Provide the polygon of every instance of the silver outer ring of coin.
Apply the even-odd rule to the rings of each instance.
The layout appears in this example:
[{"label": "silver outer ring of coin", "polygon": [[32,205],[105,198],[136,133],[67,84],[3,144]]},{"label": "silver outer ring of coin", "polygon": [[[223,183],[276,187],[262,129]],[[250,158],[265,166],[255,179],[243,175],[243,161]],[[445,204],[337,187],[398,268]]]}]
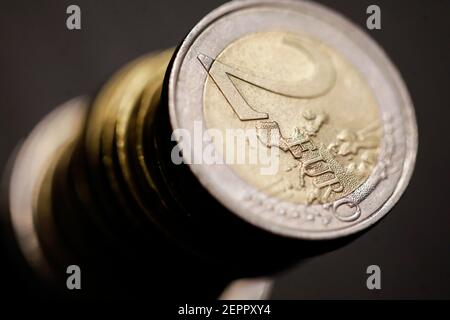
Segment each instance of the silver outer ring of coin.
[{"label": "silver outer ring of coin", "polygon": [[51,281],[55,281],[54,272],[41,246],[35,227],[34,217],[36,212],[36,195],[42,184],[45,174],[54,162],[56,156],[62,147],[73,141],[81,132],[86,114],[88,102],[88,97],[77,97],[59,106],[45,117],[33,130],[20,147],[14,161],[9,181],[8,203],[12,228],[23,256],[42,279]]},{"label": "silver outer ring of coin", "polygon": [[[348,235],[364,229],[378,221],[395,205],[408,184],[413,172],[418,146],[418,136],[413,106],[407,90],[398,72],[382,49],[355,25],[339,14],[318,4],[304,1],[251,0],[247,1],[233,1],[213,11],[197,24],[184,40],[175,58],[169,81],[169,111],[174,134],[182,150],[190,150],[196,159],[194,128],[194,121],[203,121],[203,130],[207,129],[203,120],[203,95],[205,82],[208,75],[197,59],[199,53],[215,58],[231,43],[250,33],[277,30],[297,32],[316,38],[335,50],[355,67],[365,79],[372,90],[379,105],[383,127],[383,134],[378,163],[365,183],[348,196],[328,205],[301,205],[277,200],[257,191],[234,173],[230,167],[221,165],[189,164],[190,168],[207,190],[227,208],[248,222],[276,234],[304,239],[331,239]],[[341,216],[339,207],[351,204],[359,215]],[[186,139],[182,139],[178,129],[187,130],[194,139],[192,143]],[[295,220],[292,213],[299,215]]]}]

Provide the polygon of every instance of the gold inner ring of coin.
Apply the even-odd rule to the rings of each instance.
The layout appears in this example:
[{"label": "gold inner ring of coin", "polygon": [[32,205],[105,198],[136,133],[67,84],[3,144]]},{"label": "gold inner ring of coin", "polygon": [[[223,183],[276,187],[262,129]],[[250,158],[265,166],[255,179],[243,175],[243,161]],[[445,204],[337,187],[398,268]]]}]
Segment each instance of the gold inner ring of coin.
[{"label": "gold inner ring of coin", "polygon": [[[379,108],[372,90],[356,69],[336,51],[320,42],[303,35],[281,31],[250,34],[230,44],[213,60],[207,56],[199,58],[209,72],[204,91],[204,114],[206,129],[213,129],[224,138],[218,139],[218,134],[211,134],[215,147],[238,176],[255,188],[279,199],[303,204],[326,203],[338,200],[353,192],[370,176],[378,160],[382,132]],[[241,129],[246,131],[243,147],[234,139],[226,139],[239,133],[231,130]],[[235,156],[244,149],[245,156],[240,158],[229,156],[232,149]],[[249,139],[253,132],[256,140]]]}]

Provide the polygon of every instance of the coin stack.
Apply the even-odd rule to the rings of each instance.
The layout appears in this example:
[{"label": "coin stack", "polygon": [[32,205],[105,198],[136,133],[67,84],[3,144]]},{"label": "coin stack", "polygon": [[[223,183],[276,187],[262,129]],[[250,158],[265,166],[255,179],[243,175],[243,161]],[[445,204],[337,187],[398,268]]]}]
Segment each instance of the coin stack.
[{"label": "coin stack", "polygon": [[[66,266],[74,264],[85,270],[83,280],[88,288],[82,291],[82,295],[128,295],[142,290],[134,288],[137,281],[151,285],[153,295],[174,297],[178,294],[217,296],[228,281],[239,277],[263,275],[282,267],[299,254],[281,255],[272,249],[287,246],[293,241],[272,235],[242,221],[217,202],[197,180],[187,166],[176,166],[171,159],[171,151],[176,145],[171,139],[171,134],[164,81],[173,49],[141,57],[124,67],[106,83],[90,104],[84,99],[75,100],[60,108],[67,114],[77,109],[76,119],[67,119],[66,126],[75,121],[79,123],[38,169],[43,177],[33,194],[33,228],[42,258],[35,266],[46,282],[59,289],[65,289]],[[36,150],[46,144],[58,145],[52,139],[59,131],[54,124],[54,132],[48,137],[34,137],[39,141]],[[51,130],[52,124],[46,124],[47,130]],[[34,156],[28,155],[25,161]],[[181,283],[186,287],[179,289]]]},{"label": "coin stack", "polygon": [[[19,151],[11,175],[9,192],[10,222],[22,255],[45,281],[63,289],[67,265],[76,264],[84,270],[88,295],[150,294],[156,296],[217,296],[228,281],[241,277],[268,275],[286,267],[294,261],[341,246],[385,215],[399,199],[411,175],[417,150],[417,132],[412,105],[401,78],[380,48],[356,27],[337,14],[319,5],[297,1],[257,1],[232,1],[212,12],[195,27],[178,48],[146,55],[126,65],[109,80],[93,99],[78,98],[57,109],[36,128]],[[259,149],[275,153],[276,171],[263,173],[266,163],[206,163],[198,160],[197,145],[205,145],[205,135],[196,133],[198,127],[225,135],[228,129],[255,132],[256,146],[245,141],[244,158],[256,158]],[[215,150],[228,150],[229,142],[207,134],[206,140]],[[184,164],[174,162],[174,152],[179,154]]]}]

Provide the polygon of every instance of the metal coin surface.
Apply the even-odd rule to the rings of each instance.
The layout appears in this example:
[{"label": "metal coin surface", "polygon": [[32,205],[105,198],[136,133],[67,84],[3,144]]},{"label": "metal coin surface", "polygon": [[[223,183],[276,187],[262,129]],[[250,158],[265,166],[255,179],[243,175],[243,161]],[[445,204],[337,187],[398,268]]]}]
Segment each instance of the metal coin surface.
[{"label": "metal coin surface", "polygon": [[[81,133],[87,111],[88,101],[87,97],[78,97],[60,106],[43,119],[30,134],[20,148],[16,157],[10,178],[8,200],[9,204],[11,224],[20,249],[31,266],[36,269],[41,277],[45,279],[53,279],[55,275],[52,265],[46,255],[36,227],[37,201],[42,188],[46,182],[46,176],[55,164],[56,160],[60,155],[63,148],[77,139]],[[43,205],[48,207],[48,203]]]},{"label": "metal coin surface", "polygon": [[[231,211],[252,224],[277,234],[305,239],[330,239],[354,233],[368,227],[384,216],[400,198],[412,176],[417,150],[417,129],[412,103],[401,77],[382,49],[357,27],[338,14],[317,4],[300,1],[237,1],[224,5],[207,16],[191,31],[176,54],[169,80],[169,111],[174,134],[183,153],[184,160],[208,191]],[[205,161],[205,155],[211,155],[216,161]]]}]

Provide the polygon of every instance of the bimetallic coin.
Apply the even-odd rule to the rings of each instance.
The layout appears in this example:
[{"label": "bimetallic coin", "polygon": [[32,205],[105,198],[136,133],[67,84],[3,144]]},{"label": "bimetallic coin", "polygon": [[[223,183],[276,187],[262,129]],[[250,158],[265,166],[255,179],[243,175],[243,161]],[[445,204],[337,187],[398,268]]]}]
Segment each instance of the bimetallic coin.
[{"label": "bimetallic coin", "polygon": [[[278,234],[305,239],[329,239],[347,235],[362,230],[382,218],[399,199],[411,177],[417,151],[417,130],[412,103],[400,76],[381,48],[354,25],[336,13],[317,4],[299,1],[236,1],[223,6],[204,18],[186,38],[176,55],[169,79],[169,107],[171,122],[185,160],[206,189],[227,208],[252,224]],[[242,151],[226,138],[228,131],[254,133],[256,143],[244,140]],[[198,150],[206,141],[213,141],[213,147],[222,161],[206,164]],[[229,150],[241,153],[242,162],[228,160]],[[262,151],[269,155],[270,164],[257,156]],[[192,139],[183,139],[181,132],[188,133]],[[199,124],[206,136],[196,133]],[[273,164],[275,170],[263,171]],[[252,162],[244,159],[258,159]]]}]

